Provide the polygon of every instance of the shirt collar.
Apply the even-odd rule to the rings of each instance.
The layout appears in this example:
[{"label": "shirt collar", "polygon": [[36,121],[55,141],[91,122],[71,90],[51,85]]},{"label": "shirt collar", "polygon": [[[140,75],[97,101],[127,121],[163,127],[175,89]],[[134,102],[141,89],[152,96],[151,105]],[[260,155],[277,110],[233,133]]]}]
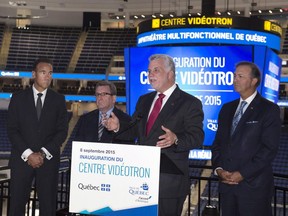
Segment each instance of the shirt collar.
[{"label": "shirt collar", "polygon": [[[164,100],[165,99],[166,99],[170,97],[170,96],[176,88],[178,86],[174,83],[171,87],[164,92],[163,93],[165,96]],[[157,96],[159,93],[158,91]]]},{"label": "shirt collar", "polygon": [[[106,112],[107,116],[110,116],[112,111],[113,111],[114,107],[114,106]],[[99,117],[102,113],[103,112],[99,110]]]},{"label": "shirt collar", "polygon": [[[257,91],[256,90],[253,94],[246,99],[244,100],[246,101],[248,106],[247,105],[247,108],[256,96],[257,95]],[[241,97],[240,100],[240,104],[243,100],[244,101]]]},{"label": "shirt collar", "polygon": [[42,92],[40,92],[35,88],[34,83],[32,87],[34,96],[35,97],[37,98],[38,97],[38,93],[42,93],[42,95],[43,93],[42,98],[45,98],[47,93],[47,89],[46,89]]}]

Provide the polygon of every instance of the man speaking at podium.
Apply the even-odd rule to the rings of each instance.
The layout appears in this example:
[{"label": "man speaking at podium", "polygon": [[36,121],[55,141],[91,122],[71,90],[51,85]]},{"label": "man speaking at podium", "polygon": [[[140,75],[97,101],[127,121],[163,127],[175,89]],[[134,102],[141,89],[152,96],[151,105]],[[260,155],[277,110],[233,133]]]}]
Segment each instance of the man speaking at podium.
[{"label": "man speaking at podium", "polygon": [[106,124],[107,130],[112,130],[118,134],[118,139],[130,137],[131,138],[136,138],[139,145],[157,146],[161,148],[160,176],[159,193],[159,216],[180,216],[182,211],[184,201],[189,192],[190,187],[189,174],[189,161],[188,157],[190,149],[200,148],[204,139],[203,124],[203,118],[204,116],[201,102],[195,97],[179,89],[175,82],[175,64],[170,56],[162,54],[156,54],[149,57],[148,79],[151,85],[156,91],[141,96],[137,102],[136,109],[133,115],[133,122],[129,124],[121,121],[112,113]]}]

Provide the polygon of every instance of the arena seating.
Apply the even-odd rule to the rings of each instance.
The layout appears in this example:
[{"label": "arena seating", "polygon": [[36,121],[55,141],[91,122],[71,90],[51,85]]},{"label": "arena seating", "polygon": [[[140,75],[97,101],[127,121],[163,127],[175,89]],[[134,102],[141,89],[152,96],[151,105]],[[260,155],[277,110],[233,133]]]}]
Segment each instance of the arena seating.
[{"label": "arena seating", "polygon": [[111,60],[114,55],[124,55],[124,48],[127,47],[136,45],[136,29],[131,28],[115,29],[107,29],[107,31],[101,31],[97,29],[92,28],[88,30],[88,34],[82,51],[75,69],[75,72],[82,73],[88,73],[90,72],[100,74],[105,74]]},{"label": "arena seating", "polygon": [[6,70],[25,71],[31,71],[32,69],[33,63],[37,58],[42,57],[47,57],[52,59],[54,64],[54,71],[57,72],[66,72],[66,71],[80,34],[81,32],[81,28],[71,27],[58,27],[36,26],[32,25],[29,29],[23,29],[13,28],[11,42],[7,61]]},{"label": "arena seating", "polygon": [[287,28],[284,32],[283,30],[284,34],[283,39],[282,54],[288,54],[288,32]]},{"label": "arena seating", "polygon": [[5,24],[4,23],[0,23],[0,44],[2,44],[3,37],[5,26]]}]

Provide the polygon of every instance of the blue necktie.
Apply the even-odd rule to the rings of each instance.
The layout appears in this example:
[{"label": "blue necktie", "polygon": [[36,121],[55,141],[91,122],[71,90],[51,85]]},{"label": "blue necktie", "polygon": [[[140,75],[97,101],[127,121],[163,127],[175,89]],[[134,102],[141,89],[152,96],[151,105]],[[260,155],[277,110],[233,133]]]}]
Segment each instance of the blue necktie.
[{"label": "blue necktie", "polygon": [[232,126],[231,131],[231,135],[233,134],[243,114],[243,109],[247,103],[246,101],[242,101],[240,105],[240,107],[237,111],[233,118]]}]

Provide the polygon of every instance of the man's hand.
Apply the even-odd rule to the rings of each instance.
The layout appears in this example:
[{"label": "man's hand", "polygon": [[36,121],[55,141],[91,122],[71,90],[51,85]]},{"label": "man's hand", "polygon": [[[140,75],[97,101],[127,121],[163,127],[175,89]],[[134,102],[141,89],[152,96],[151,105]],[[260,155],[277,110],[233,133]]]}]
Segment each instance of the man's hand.
[{"label": "man's hand", "polygon": [[225,170],[221,169],[219,169],[216,171],[218,176],[220,177],[221,181],[222,182],[227,184],[231,184],[236,185],[234,184],[239,184],[243,179],[242,175],[238,171],[234,172],[229,172]]},{"label": "man's hand", "polygon": [[27,163],[33,168],[38,168],[42,166],[44,162],[44,160],[41,153],[39,152],[35,153],[35,152],[29,155]]},{"label": "man's hand", "polygon": [[161,128],[165,133],[163,135],[159,136],[159,140],[156,145],[158,147],[165,148],[169,147],[174,144],[177,138],[176,134],[174,133],[169,129],[163,126],[161,126]]},{"label": "man's hand", "polygon": [[104,123],[104,125],[107,129],[107,130],[111,131],[115,131],[118,132],[120,127],[120,123],[119,120],[116,115],[112,112],[111,113],[110,119],[109,117]]},{"label": "man's hand", "polygon": [[236,172],[232,172],[230,178],[229,177],[230,181],[234,182],[239,183],[244,179],[240,172],[238,171],[234,171]]}]

